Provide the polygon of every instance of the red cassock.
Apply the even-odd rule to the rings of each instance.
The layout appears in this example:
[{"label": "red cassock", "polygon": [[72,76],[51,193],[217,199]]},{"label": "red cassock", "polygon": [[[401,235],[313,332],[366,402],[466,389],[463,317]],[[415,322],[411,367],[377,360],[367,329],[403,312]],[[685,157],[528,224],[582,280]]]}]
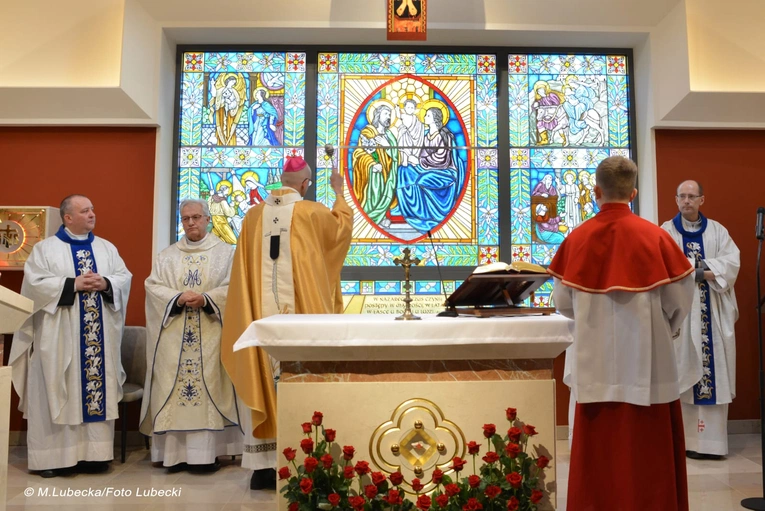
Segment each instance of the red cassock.
[{"label": "red cassock", "polygon": [[[575,320],[575,343],[596,356],[580,355],[573,363],[580,363],[566,508],[570,511],[687,511],[688,500],[684,432],[674,359],[670,327],[682,322],[685,291],[693,269],[687,259],[670,237],[657,226],[633,214],[625,204],[605,204],[598,215],[573,230],[561,246],[548,270],[556,279],[556,286],[564,286],[562,296],[573,297],[568,316]],[[644,339],[649,357],[633,363],[647,365],[645,371],[626,376],[612,367],[629,367],[620,356],[619,350],[633,351],[635,339]],[[622,315],[637,303],[644,309],[655,324],[638,334],[639,326],[631,325],[620,331]],[[662,286],[668,286],[666,294],[673,285],[678,304],[674,317],[668,318],[662,310]],[[649,358],[659,343],[664,349],[660,358],[670,358],[672,362],[663,366]],[[609,316],[615,318],[612,323],[600,319]],[[643,335],[660,331],[665,335]],[[562,299],[559,309],[568,307]]]}]

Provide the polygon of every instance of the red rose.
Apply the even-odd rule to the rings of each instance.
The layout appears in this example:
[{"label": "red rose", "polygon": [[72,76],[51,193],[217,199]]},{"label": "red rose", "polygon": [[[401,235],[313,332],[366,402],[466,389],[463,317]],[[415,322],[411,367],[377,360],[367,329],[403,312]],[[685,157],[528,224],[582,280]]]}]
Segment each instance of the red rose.
[{"label": "red rose", "polygon": [[499,456],[496,452],[490,451],[481,459],[486,463],[490,464],[494,463],[499,460]]},{"label": "red rose", "polygon": [[344,469],[343,474],[345,479],[353,479],[355,476],[354,467],[351,465],[349,465],[344,467]]},{"label": "red rose", "polygon": [[377,486],[378,486],[386,481],[386,476],[384,475],[380,472],[372,472],[371,475],[372,483]]},{"label": "red rose", "polygon": [[536,464],[538,468],[542,469],[546,468],[549,464],[549,459],[543,455],[536,460]]},{"label": "red rose", "polygon": [[312,417],[311,423],[315,426],[320,426],[322,425],[323,415],[320,411],[315,411]]},{"label": "red rose", "polygon": [[301,441],[300,447],[305,454],[311,454],[313,450],[314,445],[313,440],[309,438],[306,438]]},{"label": "red rose", "polygon": [[360,476],[364,476],[370,472],[370,470],[368,462],[364,461],[360,461],[355,465],[354,469],[356,473]]},{"label": "red rose", "polygon": [[537,434],[537,433],[534,426],[530,425],[525,425],[523,429],[524,433],[529,436],[533,436]]},{"label": "red rose", "polygon": [[437,505],[438,503],[439,507],[444,508],[448,505],[449,501],[449,497],[444,494],[442,494],[435,498]]},{"label": "red rose", "polygon": [[344,446],[343,449],[343,455],[345,460],[352,460],[355,453],[355,450],[353,446]]},{"label": "red rose", "polygon": [[478,511],[483,509],[482,505],[478,500],[474,498],[470,498],[466,504],[462,507],[463,511]]},{"label": "red rose", "polygon": [[412,489],[416,492],[422,491],[421,490],[425,487],[421,483],[420,479],[416,478],[414,479],[413,479],[411,483]]},{"label": "red rose", "polygon": [[348,498],[349,502],[355,511],[363,511],[366,501],[363,496],[353,496]]},{"label": "red rose", "polygon": [[450,468],[452,469],[456,472],[460,472],[463,468],[466,463],[466,460],[462,460],[462,459],[458,457],[454,457],[452,461],[452,464]]},{"label": "red rose", "polygon": [[459,486],[458,485],[454,483],[450,483],[445,486],[444,489],[446,493],[449,497],[452,497],[459,494],[461,490]]},{"label": "red rose", "polygon": [[475,455],[479,453],[481,444],[478,444],[474,441],[470,441],[467,445],[468,449],[468,453],[472,455]]},{"label": "red rose", "polygon": [[510,483],[513,488],[518,488],[521,486],[522,482],[522,478],[520,474],[516,472],[509,473],[506,477],[507,482]]},{"label": "red rose", "polygon": [[320,459],[322,463],[325,470],[330,470],[332,466],[334,460],[330,454],[324,454]]},{"label": "red rose", "polygon": [[389,476],[390,480],[393,485],[398,486],[402,484],[403,480],[403,476],[401,472],[397,471],[398,472],[393,473]]},{"label": "red rose", "polygon": [[443,473],[440,469],[436,468],[433,472],[432,476],[432,480],[434,484],[440,484],[442,480],[444,474]]},{"label": "red rose", "polygon": [[507,506],[507,510],[510,511],[517,511],[519,508],[520,504],[518,500],[515,496],[512,496],[508,501]]},{"label": "red rose", "polygon": [[425,495],[420,495],[417,500],[416,505],[417,509],[421,511],[426,511],[430,508],[431,504],[431,499],[429,496]]},{"label": "red rose", "polygon": [[515,421],[517,417],[517,409],[515,408],[507,408],[506,411],[506,416],[508,421]]},{"label": "red rose", "polygon": [[513,427],[508,430],[508,437],[511,442],[518,442],[520,438],[521,432],[520,428],[515,427]]},{"label": "red rose", "polygon": [[399,491],[392,489],[388,493],[383,499],[383,500],[391,506],[396,505],[402,505],[403,501]]},{"label": "red rose", "polygon": [[474,489],[479,487],[478,486],[480,485],[481,481],[480,477],[476,475],[470,475],[468,479],[468,483],[470,487]]},{"label": "red rose", "polygon": [[307,478],[302,478],[299,485],[301,489],[301,490],[304,494],[308,494],[312,492],[313,486],[313,482],[311,479]]},{"label": "red rose", "polygon": [[295,459],[297,451],[288,447],[284,449],[283,453],[287,461],[292,461]]},{"label": "red rose", "polygon": [[280,480],[284,480],[289,478],[291,474],[290,470],[289,468],[285,466],[280,468],[278,473],[279,477]]},{"label": "red rose", "polygon": [[326,429],[324,430],[324,434],[325,440],[329,443],[334,442],[336,434],[336,431],[333,429]]},{"label": "red rose", "polygon": [[537,489],[536,489],[532,491],[532,493],[530,499],[532,503],[537,504],[543,497],[543,492]]},{"label": "red rose", "polygon": [[312,426],[310,422],[306,422],[301,425],[304,434],[311,434],[312,432]]},{"label": "red rose", "polygon": [[501,492],[501,488],[497,486],[493,485],[490,485],[486,487],[485,492],[486,496],[490,499],[496,498]]},{"label": "red rose", "polygon": [[299,509],[299,503],[295,502],[293,502],[289,504],[288,511],[298,511]]},{"label": "red rose", "polygon": [[315,470],[319,463],[317,459],[313,457],[307,457],[304,461],[303,465],[304,465],[306,473],[311,473]]},{"label": "red rose", "polygon": [[341,499],[340,495],[336,493],[331,493],[333,494],[329,494],[327,498],[329,502],[333,507],[337,507],[340,503]]},{"label": "red rose", "polygon": [[483,433],[485,438],[490,439],[496,432],[496,426],[493,424],[484,424],[483,427]]},{"label": "red rose", "polygon": [[366,485],[364,488],[364,492],[367,498],[371,500],[372,499],[376,496],[378,491],[377,486],[370,484],[371,485]]},{"label": "red rose", "polygon": [[511,459],[515,459],[521,451],[520,447],[518,444],[514,443],[508,443],[506,447],[505,448],[506,453]]}]

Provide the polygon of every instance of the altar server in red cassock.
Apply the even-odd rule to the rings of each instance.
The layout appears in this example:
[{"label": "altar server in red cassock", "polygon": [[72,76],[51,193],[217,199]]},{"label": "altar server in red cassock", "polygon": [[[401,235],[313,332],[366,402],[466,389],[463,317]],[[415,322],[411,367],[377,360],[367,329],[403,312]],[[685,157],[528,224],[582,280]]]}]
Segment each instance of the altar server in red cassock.
[{"label": "altar server in red cassock", "polygon": [[693,267],[668,233],[631,212],[629,204],[636,196],[637,166],[624,157],[609,157],[598,166],[594,191],[601,212],[572,231],[561,245],[548,270],[554,277],[554,301],[559,313],[575,320],[574,344],[569,350],[572,390],[577,400],[570,466],[567,505],[568,511],[688,510],[684,434],[673,340],[691,308],[694,288]]}]

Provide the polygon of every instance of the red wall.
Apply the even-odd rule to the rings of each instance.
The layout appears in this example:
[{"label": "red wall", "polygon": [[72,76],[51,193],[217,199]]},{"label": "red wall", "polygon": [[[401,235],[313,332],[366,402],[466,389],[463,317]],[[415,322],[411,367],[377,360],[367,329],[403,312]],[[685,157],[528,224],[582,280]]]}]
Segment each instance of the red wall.
[{"label": "red wall", "polygon": [[664,222],[678,213],[674,198],[677,185],[685,179],[701,181],[706,199],[701,211],[709,218],[716,220],[726,227],[741,252],[741,268],[735,287],[740,316],[736,326],[737,366],[737,395],[730,408],[729,419],[759,419],[758,361],[755,268],[757,244],[754,236],[756,211],[759,206],[765,206],[765,175],[762,170],[765,159],[765,131],[722,131],[656,130],[656,156],[657,160],[659,219]]},{"label": "red wall", "polygon": [[[0,129],[0,154],[4,155],[0,168],[0,205],[46,205],[58,207],[62,199],[69,194],[78,193],[88,196],[94,205],[97,216],[95,234],[114,243],[133,276],[126,321],[127,325],[143,325],[145,296],[143,283],[151,271],[152,253],[154,176],[156,130],[152,128],[28,128],[10,127]],[[0,280],[0,284],[19,292],[23,275],[20,271],[4,271]],[[10,428],[14,431],[27,429],[17,409],[17,398],[14,392]],[[5,336],[5,364],[9,354],[11,336]]]},{"label": "red wall", "polygon": [[[765,131],[705,130],[656,130],[656,144],[658,209],[659,224],[679,213],[674,199],[677,185],[684,180],[693,179],[702,182],[706,200],[701,212],[726,227],[741,252],[741,268],[735,287],[739,308],[740,318],[736,325],[737,349],[737,395],[729,410],[729,419],[759,419],[758,360],[755,270],[757,244],[754,236],[755,214],[758,207],[765,205]],[[556,416],[558,425],[567,424],[569,391],[562,381],[564,359],[562,354],[555,362],[556,389],[557,393]]]}]

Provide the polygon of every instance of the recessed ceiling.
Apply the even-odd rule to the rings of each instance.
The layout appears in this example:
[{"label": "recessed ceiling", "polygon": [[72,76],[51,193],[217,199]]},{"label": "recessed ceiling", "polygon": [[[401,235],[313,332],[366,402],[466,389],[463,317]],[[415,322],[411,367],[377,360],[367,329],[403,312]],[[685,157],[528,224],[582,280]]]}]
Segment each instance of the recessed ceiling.
[{"label": "recessed ceiling", "polygon": [[[428,5],[429,22],[434,29],[441,25],[464,25],[468,28],[503,26],[552,26],[611,27],[653,27],[682,0],[547,0],[543,2],[535,0],[433,0]],[[214,3],[204,0],[137,0],[152,17],[161,23],[175,26],[184,25],[211,26],[223,24],[227,26],[324,26],[349,23],[358,28],[371,28],[376,25],[385,26],[385,2],[381,0],[219,0]]]}]

